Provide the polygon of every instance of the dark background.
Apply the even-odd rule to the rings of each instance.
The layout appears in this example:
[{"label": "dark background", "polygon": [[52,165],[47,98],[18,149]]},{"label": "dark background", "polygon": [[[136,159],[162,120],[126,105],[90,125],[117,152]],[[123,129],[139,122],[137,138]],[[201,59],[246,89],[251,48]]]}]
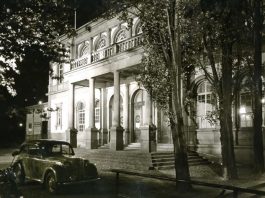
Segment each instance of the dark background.
[{"label": "dark background", "polygon": [[[24,141],[25,135],[25,130],[26,114],[25,107],[36,104],[40,101],[47,102],[48,99],[46,95],[48,91],[49,67],[49,60],[42,56],[41,52],[39,52],[37,48],[31,47],[33,48],[27,49],[27,50],[25,59],[18,65],[19,71],[20,69],[20,74],[14,76],[15,80],[15,87],[17,94],[15,97],[11,96],[6,90],[6,89],[0,86],[0,147],[13,147],[19,144]],[[77,20],[77,28],[81,26],[100,15],[104,11],[103,6],[103,0],[76,0]],[[73,25],[74,23],[74,17],[73,19]]]}]

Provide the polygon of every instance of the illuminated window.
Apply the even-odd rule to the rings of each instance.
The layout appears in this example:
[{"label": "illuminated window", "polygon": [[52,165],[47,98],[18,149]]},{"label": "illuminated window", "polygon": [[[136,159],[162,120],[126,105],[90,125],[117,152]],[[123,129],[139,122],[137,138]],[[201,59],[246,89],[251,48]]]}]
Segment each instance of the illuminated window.
[{"label": "illuminated window", "polygon": [[77,130],[80,131],[80,132],[85,131],[85,107],[84,103],[80,102],[79,102],[77,106],[77,110],[76,115],[77,113]]},{"label": "illuminated window", "polygon": [[56,104],[56,129],[61,129],[62,127],[62,104],[58,104],[57,106]]},{"label": "illuminated window", "polygon": [[208,119],[206,119],[208,114],[214,110],[214,98],[212,93],[211,86],[207,81],[203,81],[198,87],[197,92],[197,120],[199,128],[212,128],[216,127],[214,125],[210,123]]},{"label": "illuminated window", "polygon": [[57,75],[58,73],[58,83],[62,83],[63,81],[63,65],[61,64],[59,64],[57,68],[58,68]]},{"label": "illuminated window", "polygon": [[32,123],[28,123],[28,131],[32,131]]},{"label": "illuminated window", "polygon": [[252,127],[253,123],[252,112],[252,98],[250,93],[249,92],[247,93],[241,93],[240,96],[240,107],[239,111],[240,117],[240,126],[243,127]]},{"label": "illuminated window", "polygon": [[96,100],[95,109],[95,123],[99,123],[100,121],[100,101],[98,100]]}]

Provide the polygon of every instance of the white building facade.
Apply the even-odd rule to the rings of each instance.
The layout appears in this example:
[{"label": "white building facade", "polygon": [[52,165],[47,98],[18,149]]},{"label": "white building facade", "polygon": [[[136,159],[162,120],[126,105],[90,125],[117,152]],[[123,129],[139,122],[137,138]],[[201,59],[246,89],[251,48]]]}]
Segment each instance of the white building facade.
[{"label": "white building facade", "polygon": [[[69,38],[65,36],[59,39],[65,46],[70,48],[71,64],[50,64],[59,79],[49,79],[48,108],[55,110],[49,112],[48,129],[48,138],[70,141],[73,146],[95,149],[105,145],[111,150],[122,150],[131,144],[136,143],[143,152],[151,152],[158,151],[164,146],[172,148],[172,139],[168,119],[150,98],[144,87],[135,80],[140,70],[143,51],[140,45],[142,32],[139,19],[134,18],[132,27],[128,28],[127,24],[115,18],[107,20],[102,19],[86,24],[78,29],[75,37]],[[201,72],[196,72],[191,83],[194,95],[193,102],[194,119],[185,116],[185,133],[187,145],[201,154],[218,161],[221,157],[220,133],[218,124],[209,122],[206,115],[215,109],[210,85],[205,79]],[[235,130],[234,134],[236,159],[240,162],[247,163],[251,162],[253,158],[252,143],[252,122],[251,97],[249,92],[241,89],[238,102],[234,107],[233,118]]]},{"label": "white building facade", "polygon": [[[89,23],[79,28],[75,37],[70,39],[66,37],[61,38],[61,42],[71,48],[71,63],[62,65],[52,64],[53,69],[56,75],[63,78],[49,80],[48,107],[58,110],[50,112],[49,126],[48,129],[49,138],[65,140],[71,142],[76,146],[95,149],[107,143],[112,150],[121,150],[131,143],[139,143],[141,148],[147,151],[156,150],[154,143],[160,134],[162,142],[167,143],[172,143],[168,123],[159,121],[159,127],[164,131],[159,134],[155,132],[152,127],[158,125],[158,118],[165,120],[163,113],[158,110],[143,87],[134,79],[139,72],[143,51],[140,46],[141,38],[141,31],[140,22],[137,18],[133,19],[133,27],[129,29],[126,23],[122,23],[115,18],[108,20],[99,20],[95,22]],[[156,134],[150,136],[151,132]],[[76,132],[76,141],[74,136]],[[152,141],[149,137],[153,137]]]}]

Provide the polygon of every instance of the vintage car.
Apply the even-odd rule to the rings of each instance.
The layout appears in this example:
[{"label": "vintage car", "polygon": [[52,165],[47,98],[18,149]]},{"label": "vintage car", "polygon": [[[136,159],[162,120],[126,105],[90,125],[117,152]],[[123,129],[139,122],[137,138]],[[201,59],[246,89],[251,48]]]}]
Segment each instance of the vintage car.
[{"label": "vintage car", "polygon": [[99,178],[96,166],[85,159],[79,157],[75,157],[74,151],[70,144],[64,141],[50,140],[34,140],[28,141],[22,144],[19,151],[14,151],[12,155],[15,157],[13,164],[13,169],[16,175],[17,183],[24,183],[25,179],[38,181],[45,185],[46,189],[51,193],[55,193],[59,186],[63,185],[76,184],[84,184],[88,182],[93,182],[99,179]]}]

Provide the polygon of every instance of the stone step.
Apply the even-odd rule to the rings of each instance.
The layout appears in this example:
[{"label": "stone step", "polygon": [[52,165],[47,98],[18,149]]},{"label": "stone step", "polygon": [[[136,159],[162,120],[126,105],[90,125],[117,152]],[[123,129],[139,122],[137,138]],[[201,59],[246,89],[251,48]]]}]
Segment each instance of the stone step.
[{"label": "stone step", "polygon": [[124,150],[140,150],[141,148],[141,144],[139,143],[131,143],[126,147],[125,146]]},{"label": "stone step", "polygon": [[164,166],[154,167],[158,170],[163,170],[170,169],[174,169],[175,167],[174,163],[173,165],[166,165]]},{"label": "stone step", "polygon": [[174,148],[173,144],[163,144],[159,143],[158,145],[157,143],[157,151],[173,151],[174,149]]},{"label": "stone step", "polygon": [[109,149],[110,145],[109,147],[109,144],[105,144],[101,146],[97,149]]},{"label": "stone step", "polygon": [[[151,157],[153,166],[157,169],[159,170],[162,169],[167,169],[174,168],[175,159],[174,158],[174,153],[172,152],[157,152],[155,153],[151,153]],[[211,163],[209,161],[200,156],[195,152],[189,151],[188,154],[188,160],[189,166],[202,165]]]}]

